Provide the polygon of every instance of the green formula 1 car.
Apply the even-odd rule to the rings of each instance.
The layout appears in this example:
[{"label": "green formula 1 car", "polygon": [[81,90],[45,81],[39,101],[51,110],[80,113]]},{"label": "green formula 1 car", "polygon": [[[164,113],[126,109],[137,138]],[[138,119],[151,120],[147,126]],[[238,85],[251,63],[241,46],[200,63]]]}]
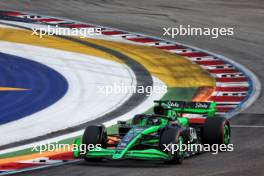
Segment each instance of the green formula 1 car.
[{"label": "green formula 1 car", "polygon": [[[181,150],[179,146],[186,144],[203,144],[214,145],[229,144],[230,140],[230,128],[229,121],[223,117],[215,116],[215,108],[216,104],[213,102],[194,102],[172,101],[155,101],[154,114],[143,114],[137,115],[133,118],[131,123],[123,122],[118,122],[118,134],[107,134],[104,125],[92,126],[88,126],[85,130],[82,139],[78,138],[74,141],[74,146],[77,146],[73,153],[74,158],[82,158],[88,161],[98,161],[104,159],[110,159],[114,160],[127,159],[159,160],[163,160],[167,163],[176,163],[181,164],[185,156],[186,157],[200,152],[202,151],[191,151]],[[183,117],[187,114],[202,114],[200,118]]]}]

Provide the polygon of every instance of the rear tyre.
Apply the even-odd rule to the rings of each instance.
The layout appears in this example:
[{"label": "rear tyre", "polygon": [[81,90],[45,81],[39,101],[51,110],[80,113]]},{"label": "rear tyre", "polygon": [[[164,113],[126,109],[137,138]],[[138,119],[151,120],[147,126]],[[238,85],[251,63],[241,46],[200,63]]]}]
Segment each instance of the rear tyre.
[{"label": "rear tyre", "polygon": [[203,143],[212,145],[215,144],[221,145],[222,144],[226,144],[226,145],[230,143],[231,132],[230,127],[229,121],[223,117],[216,117],[214,118],[210,118],[206,119],[204,126],[203,133]]},{"label": "rear tyre", "polygon": [[[101,147],[104,148],[106,147],[106,134],[105,127],[103,126],[88,126],[85,130],[83,135],[82,142],[86,147],[84,150],[86,149],[86,152],[89,151],[88,145],[94,144],[92,145],[101,144]],[[100,161],[103,159],[99,158],[85,158],[85,161]]]},{"label": "rear tyre", "polygon": [[165,145],[167,146],[170,144],[177,145],[179,149],[181,144],[182,145],[184,142],[184,138],[181,128],[169,127],[162,132],[160,139],[160,147],[163,152],[167,152],[170,156],[171,154],[171,160],[165,161],[166,164],[182,164],[185,155],[185,151],[178,150],[173,152],[173,149],[175,149],[175,147],[170,147],[170,151],[167,150],[165,146]]}]

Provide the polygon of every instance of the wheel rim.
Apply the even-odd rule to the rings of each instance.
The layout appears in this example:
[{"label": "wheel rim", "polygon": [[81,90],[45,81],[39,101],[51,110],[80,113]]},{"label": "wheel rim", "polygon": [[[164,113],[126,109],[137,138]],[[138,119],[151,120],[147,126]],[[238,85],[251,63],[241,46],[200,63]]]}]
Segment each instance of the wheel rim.
[{"label": "wheel rim", "polygon": [[230,130],[228,125],[226,123],[224,126],[224,144],[229,144],[230,138]]}]

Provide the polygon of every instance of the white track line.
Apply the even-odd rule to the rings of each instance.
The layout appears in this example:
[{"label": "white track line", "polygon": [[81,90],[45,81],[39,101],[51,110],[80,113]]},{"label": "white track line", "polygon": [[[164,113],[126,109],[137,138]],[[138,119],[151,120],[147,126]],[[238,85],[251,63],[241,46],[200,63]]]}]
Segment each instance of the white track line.
[{"label": "white track line", "polygon": [[257,125],[231,125],[231,127],[238,128],[264,128],[264,124],[263,126],[259,125],[261,126]]}]

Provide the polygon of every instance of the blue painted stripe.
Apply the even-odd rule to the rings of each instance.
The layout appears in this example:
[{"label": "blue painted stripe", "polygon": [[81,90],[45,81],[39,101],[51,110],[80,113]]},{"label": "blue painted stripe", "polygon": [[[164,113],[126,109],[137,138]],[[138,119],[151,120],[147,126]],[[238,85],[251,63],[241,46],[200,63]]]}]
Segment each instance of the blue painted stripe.
[{"label": "blue painted stripe", "polygon": [[2,124],[19,119],[37,112],[51,105],[57,101],[64,96],[68,88],[68,84],[65,78],[60,74],[56,71],[44,65],[34,61],[28,60],[24,58],[6,54],[0,52],[0,87],[8,87],[25,88],[31,90],[23,91],[0,91],[0,124]]}]

